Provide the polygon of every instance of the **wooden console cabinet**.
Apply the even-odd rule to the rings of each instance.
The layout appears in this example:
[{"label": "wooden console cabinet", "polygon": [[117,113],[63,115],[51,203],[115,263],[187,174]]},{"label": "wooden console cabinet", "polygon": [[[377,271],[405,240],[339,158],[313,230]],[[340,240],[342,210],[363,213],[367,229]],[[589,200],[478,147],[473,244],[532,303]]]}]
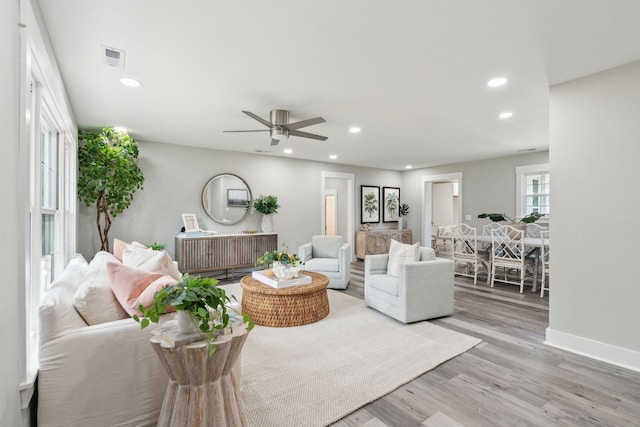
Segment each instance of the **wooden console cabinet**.
[{"label": "wooden console cabinet", "polygon": [[390,242],[392,239],[405,244],[411,244],[411,229],[405,229],[400,230],[396,229],[387,229],[383,230],[357,231],[356,236],[356,257],[363,260],[366,255],[379,254],[384,254],[389,252]]},{"label": "wooden console cabinet", "polygon": [[180,271],[184,273],[194,273],[221,270],[232,270],[236,268],[253,267],[257,258],[263,255],[268,251],[273,251],[277,249],[277,233],[266,233],[246,234],[242,233],[232,234],[190,235],[185,233],[177,235],[175,239],[175,252]]}]

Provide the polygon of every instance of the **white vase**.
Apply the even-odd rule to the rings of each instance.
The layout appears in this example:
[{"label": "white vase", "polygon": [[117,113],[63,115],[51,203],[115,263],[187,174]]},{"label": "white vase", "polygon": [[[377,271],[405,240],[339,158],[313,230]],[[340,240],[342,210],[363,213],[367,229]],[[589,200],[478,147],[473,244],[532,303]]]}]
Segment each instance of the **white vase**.
[{"label": "white vase", "polygon": [[194,320],[189,314],[188,312],[180,309],[177,313],[177,328],[180,333],[193,333],[199,331]]},{"label": "white vase", "polygon": [[263,215],[261,227],[263,232],[265,233],[269,233],[273,231],[273,220],[272,215]]},{"label": "white vase", "polygon": [[403,229],[403,217],[399,217],[398,220],[398,229],[401,230]]}]

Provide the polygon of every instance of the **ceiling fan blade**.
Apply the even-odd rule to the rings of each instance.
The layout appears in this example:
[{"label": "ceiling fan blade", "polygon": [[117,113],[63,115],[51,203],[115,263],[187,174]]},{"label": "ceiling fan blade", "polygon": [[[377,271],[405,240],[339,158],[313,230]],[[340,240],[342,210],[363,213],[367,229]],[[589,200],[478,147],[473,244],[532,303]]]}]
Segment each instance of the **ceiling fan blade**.
[{"label": "ceiling fan blade", "polygon": [[324,123],[326,120],[321,117],[318,117],[314,118],[287,124],[286,127],[290,130],[294,130],[309,126],[316,125],[314,124]]},{"label": "ceiling fan blade", "polygon": [[248,111],[241,111],[244,113],[254,119],[258,121],[266,126],[270,128],[273,126],[270,122]]},{"label": "ceiling fan blade", "polygon": [[289,135],[291,136],[295,136],[313,139],[324,141],[328,139],[327,137],[314,134],[295,130],[289,130]]},{"label": "ceiling fan blade", "polygon": [[271,130],[267,129],[262,129],[260,130],[226,130],[222,132],[227,133],[245,132],[267,132]]},{"label": "ceiling fan blade", "polygon": [[278,145],[279,141],[280,140],[275,139],[271,139],[271,144],[269,145],[274,146]]}]

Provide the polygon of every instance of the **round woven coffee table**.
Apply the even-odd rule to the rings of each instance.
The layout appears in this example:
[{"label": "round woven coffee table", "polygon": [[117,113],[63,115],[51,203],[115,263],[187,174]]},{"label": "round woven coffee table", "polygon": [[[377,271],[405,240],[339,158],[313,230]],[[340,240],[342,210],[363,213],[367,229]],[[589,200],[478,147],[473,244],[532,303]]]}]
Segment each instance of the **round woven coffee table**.
[{"label": "round woven coffee table", "polygon": [[312,277],[312,283],[280,289],[266,285],[248,275],[241,279],[242,292],[242,312],[250,315],[255,324],[264,326],[279,327],[299,326],[319,321],[329,314],[329,303],[326,289],[330,279],[321,274],[302,270],[301,274]]}]

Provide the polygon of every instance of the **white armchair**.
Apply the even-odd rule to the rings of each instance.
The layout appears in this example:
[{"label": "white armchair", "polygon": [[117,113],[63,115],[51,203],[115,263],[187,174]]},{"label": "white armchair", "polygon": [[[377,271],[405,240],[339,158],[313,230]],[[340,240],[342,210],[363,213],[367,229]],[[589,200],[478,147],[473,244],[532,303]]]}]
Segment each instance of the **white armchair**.
[{"label": "white armchair", "polygon": [[346,289],[350,281],[351,255],[350,243],[344,243],[344,238],[341,236],[333,236],[317,235],[312,237],[312,241],[299,247],[298,255],[304,264],[304,269],[323,274],[329,278],[330,282],[327,288],[338,289]]},{"label": "white armchair", "polygon": [[420,247],[420,261],[407,262],[399,264],[399,273],[398,278],[388,274],[387,268],[389,260],[389,254],[369,255],[365,257],[364,301],[366,305],[379,311],[403,323],[407,323],[450,315],[454,312],[454,264],[452,260],[435,257],[435,252],[432,248]]}]

